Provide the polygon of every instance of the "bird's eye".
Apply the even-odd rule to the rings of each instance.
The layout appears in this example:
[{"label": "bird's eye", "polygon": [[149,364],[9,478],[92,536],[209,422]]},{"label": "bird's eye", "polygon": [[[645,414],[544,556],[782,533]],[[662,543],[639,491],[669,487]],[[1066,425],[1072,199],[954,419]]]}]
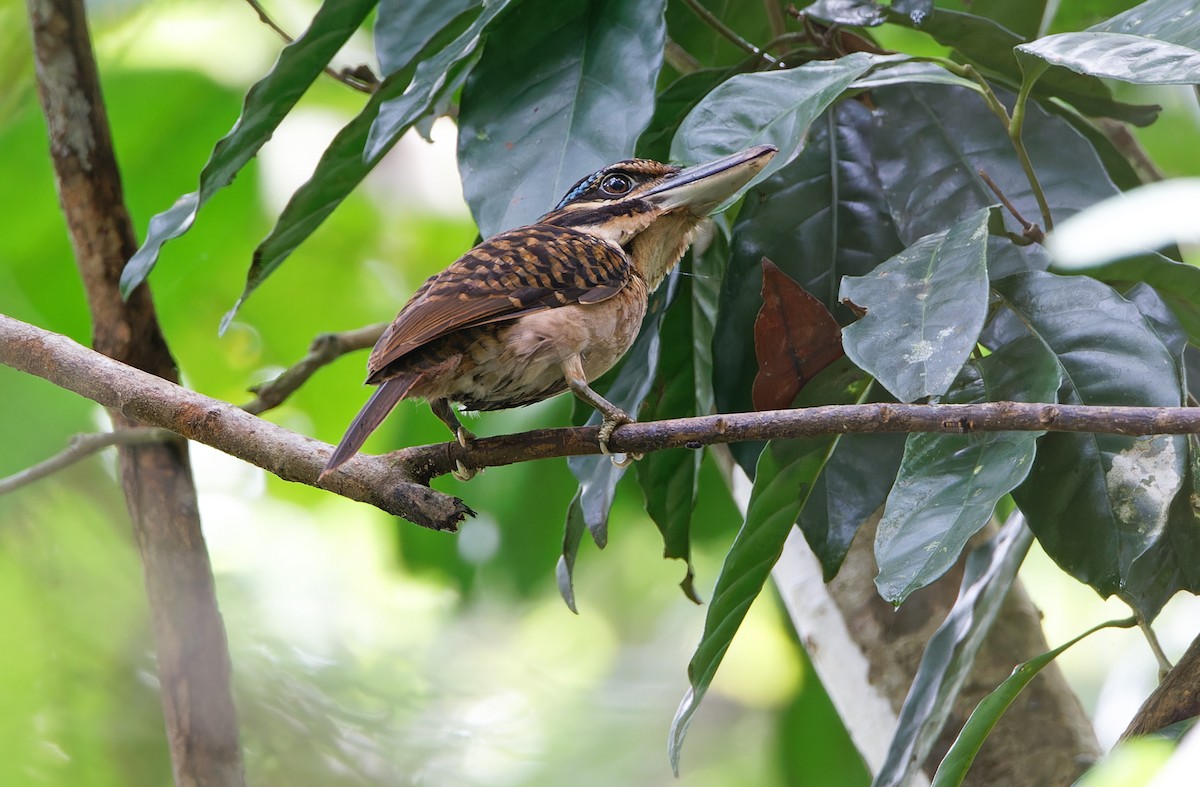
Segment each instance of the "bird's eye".
[{"label": "bird's eye", "polygon": [[633,185],[632,180],[627,175],[619,174],[610,174],[603,178],[600,185],[600,190],[605,196],[618,197],[623,195],[629,192]]}]

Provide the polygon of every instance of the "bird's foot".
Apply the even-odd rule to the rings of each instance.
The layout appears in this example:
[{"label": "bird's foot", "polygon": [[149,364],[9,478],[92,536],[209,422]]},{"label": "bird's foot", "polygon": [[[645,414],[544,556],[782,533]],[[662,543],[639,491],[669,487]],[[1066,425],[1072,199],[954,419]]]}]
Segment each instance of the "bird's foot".
[{"label": "bird's foot", "polygon": [[632,417],[618,409],[614,408],[615,412],[604,414],[602,422],[599,429],[598,440],[601,453],[609,457],[615,467],[624,469],[634,462],[642,458],[642,454],[632,453],[615,453],[609,450],[608,443],[614,430],[621,425],[636,422]]},{"label": "bird's foot", "polygon": [[[456,479],[463,482],[468,481],[476,475],[478,471],[473,468],[469,468],[464,465],[461,460],[455,459],[456,468],[450,472]],[[474,434],[469,431],[465,427],[459,426],[455,431],[457,441],[461,447],[465,449],[469,448],[469,444],[476,439]]]}]

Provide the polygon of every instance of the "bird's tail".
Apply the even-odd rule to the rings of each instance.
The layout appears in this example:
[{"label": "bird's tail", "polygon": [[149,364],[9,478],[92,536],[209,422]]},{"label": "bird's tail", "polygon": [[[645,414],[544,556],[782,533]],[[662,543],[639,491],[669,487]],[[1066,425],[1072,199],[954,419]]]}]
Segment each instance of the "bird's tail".
[{"label": "bird's tail", "polygon": [[380,385],[357,415],[333,452],[317,480],[320,481],[354,456],[369,436],[381,423],[388,414],[423,375],[400,375],[389,380]]}]

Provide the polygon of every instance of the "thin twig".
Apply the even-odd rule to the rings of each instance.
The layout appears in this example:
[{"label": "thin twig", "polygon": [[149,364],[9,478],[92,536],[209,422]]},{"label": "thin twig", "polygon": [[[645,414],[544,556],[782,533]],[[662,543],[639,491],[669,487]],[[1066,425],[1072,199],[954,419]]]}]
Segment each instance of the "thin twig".
[{"label": "thin twig", "polygon": [[272,380],[255,386],[250,389],[257,397],[241,407],[245,411],[257,415],[278,406],[297,390],[319,369],[348,353],[373,346],[378,341],[387,323],[379,323],[344,332],[321,334],[314,339],[306,356]]},{"label": "thin twig", "polygon": [[999,187],[983,169],[977,169],[978,174],[1006,208],[1023,227],[1023,239],[1037,243],[1044,243],[1045,237],[1043,232],[1038,225],[1028,222],[1010,201]]},{"label": "thin twig", "polygon": [[0,479],[0,496],[44,478],[107,448],[118,445],[143,445],[177,438],[173,432],[155,427],[143,427],[119,431],[79,434],[72,437],[67,448],[55,455],[18,473]]},{"label": "thin twig", "polygon": [[750,54],[760,58],[775,67],[783,67],[783,63],[745,39],[729,27],[717,17],[698,0],[684,0],[685,4],[705,23],[736,46]]},{"label": "thin twig", "polygon": [[[379,82],[377,78],[366,65],[360,65],[353,68],[349,68],[339,71],[329,66],[323,67],[324,72],[334,79],[357,91],[369,94],[374,92]],[[289,46],[295,39],[276,23],[257,0],[244,0],[255,11],[261,21],[279,35]]]}]

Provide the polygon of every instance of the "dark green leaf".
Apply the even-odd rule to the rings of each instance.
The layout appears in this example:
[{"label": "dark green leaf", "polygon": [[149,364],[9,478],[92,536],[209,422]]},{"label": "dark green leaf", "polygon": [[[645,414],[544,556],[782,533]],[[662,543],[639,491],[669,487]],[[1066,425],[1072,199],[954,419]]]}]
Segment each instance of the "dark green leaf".
[{"label": "dark green leaf", "polygon": [[[873,95],[879,107],[877,117],[882,133],[875,134],[873,149],[886,195],[902,239],[908,243],[942,229],[998,201],[977,173],[985,171],[1027,220],[1041,223],[1039,208],[1005,130],[977,96],[955,88],[931,85],[906,85],[876,90]],[[1056,221],[1061,220],[1116,192],[1093,148],[1066,123],[1029,104],[1022,136]],[[1020,226],[1006,217],[1010,231],[1021,232]]]},{"label": "dark green leaf", "polygon": [[831,581],[840,568],[854,538],[862,524],[883,505],[898,471],[905,444],[904,436],[899,434],[850,434],[841,436],[815,484],[797,522],[809,545],[821,563],[825,581]]},{"label": "dark green leaf", "polygon": [[872,787],[889,787],[907,784],[914,770],[924,762],[954,706],[954,702],[972,668],[975,657],[1008,593],[1033,539],[1032,535],[1019,515],[1011,518],[994,537],[971,552],[966,561],[958,597],[954,605],[927,645],[910,689],[900,711],[895,734],[889,746],[887,757]]},{"label": "dark green leaf", "polygon": [[680,77],[659,93],[655,103],[654,113],[636,145],[637,156],[659,161],[668,161],[670,157],[670,147],[672,138],[687,115],[703,97],[725,80],[730,73],[729,69],[720,68],[698,70]]},{"label": "dark green leaf", "polygon": [[1054,15],[1052,23],[1047,31],[1051,33],[1080,30],[1104,21],[1137,5],[1137,0],[1088,0],[1084,2],[1059,3]]},{"label": "dark green leaf", "polygon": [[[677,771],[682,742],[692,718],[747,611],[760,592],[788,536],[836,442],[836,437],[770,442],[761,454],[744,522],[723,564],[706,618],[703,635],[688,668],[691,686],[682,701],[671,726],[668,751],[673,768]],[[845,358],[828,366],[800,394],[796,406],[806,406],[818,402],[849,403],[863,399],[867,386],[860,373]]]},{"label": "dark green leaf", "polygon": [[907,16],[916,27],[920,28],[933,12],[934,0],[893,0],[891,7],[893,11]]},{"label": "dark green leaf", "polygon": [[186,232],[192,225],[200,209],[213,194],[231,183],[236,175],[270,138],[276,128],[349,37],[356,31],[378,0],[348,0],[344,2],[327,2],[319,9],[307,31],[284,49],[269,73],[250,88],[244,100],[241,114],[231,130],[215,146],[201,173],[198,191],[181,196],[170,209],[153,217],[143,244],[124,267],[120,283],[122,294],[126,296],[147,277],[157,261],[162,245]]},{"label": "dark green leaf", "polygon": [[[664,544],[664,557],[681,559],[688,565],[681,586],[688,597],[699,604],[693,584],[694,570],[690,558],[690,535],[692,516],[696,503],[697,479],[703,454],[700,450],[681,448],[649,453],[635,465],[637,480],[643,491],[645,507],[662,535]],[[660,333],[660,357],[654,384],[646,398],[640,417],[650,421],[697,415],[697,344],[694,337],[693,290],[691,271],[682,269],[676,298],[664,316]]]},{"label": "dark green leaf", "polygon": [[587,528],[582,511],[582,487],[570,503],[564,527],[564,535],[561,554],[556,566],[556,581],[561,597],[572,612],[577,613],[573,584],[573,571],[584,532]]},{"label": "dark green leaf", "polygon": [[459,120],[459,159],[465,194],[484,237],[531,222],[551,209],[580,177],[633,154],[635,143],[651,117],[665,34],[664,0],[599,0],[582,4],[557,0],[525,0],[491,30],[478,68],[474,69],[463,90]]},{"label": "dark green leaf", "polygon": [[[973,64],[1015,86],[1022,82],[1022,72],[1012,49],[1027,41],[1018,34],[984,17],[942,8],[937,10],[919,29],[944,45],[954,48]],[[1148,125],[1157,115],[1158,107],[1125,104],[1114,101],[1107,86],[1095,77],[1064,71],[1048,74],[1033,88],[1036,97],[1054,97],[1064,100],[1086,114],[1124,120],[1141,126]],[[892,12],[888,20],[909,26],[908,16]]]},{"label": "dark green leaf", "polygon": [[982,209],[946,230],[921,239],[866,276],[843,278],[840,299],[867,313],[843,331],[843,343],[847,354],[859,367],[869,372],[902,402],[911,402],[921,398],[942,396],[950,387],[975,346],[988,308],[987,259],[989,209]]},{"label": "dark green leaf", "polygon": [[898,61],[884,64],[856,80],[849,87],[853,90],[867,90],[896,84],[911,83],[941,84],[967,88],[982,95],[982,89],[977,83],[954,74],[939,64],[920,61]]},{"label": "dark green leaf", "polygon": [[987,18],[1029,40],[1036,38],[1039,34],[1043,19],[1047,12],[1047,6],[1059,5],[1049,0],[973,0],[969,6],[973,14]]},{"label": "dark green leaf", "polygon": [[1193,265],[1177,262],[1157,253],[1148,253],[1133,258],[1122,260],[1082,272],[1099,280],[1116,284],[1127,282],[1143,282],[1155,288],[1185,329],[1188,337],[1195,344],[1200,345],[1200,269]]},{"label": "dark green leaf", "polygon": [[753,601],[758,595],[776,561],[811,488],[833,445],[833,438],[771,442],[761,455],[745,521],[724,561],[708,611],[701,640],[689,664],[688,672],[691,685],[681,703],[671,726],[668,753],[673,768],[677,774],[682,743],[694,714],[705,694],[727,649]]},{"label": "dark green leaf", "polygon": [[810,124],[835,101],[852,82],[876,64],[903,57],[856,53],[831,61],[816,61],[788,70],[735,75],[708,94],[685,118],[672,144],[671,159],[686,164],[702,163],[762,143],[774,144],[780,151],[756,179],[760,181],[792,160],[805,145]]},{"label": "dark green leaf", "polygon": [[931,787],[956,787],[962,783],[972,762],[989,734],[1002,715],[1025,687],[1043,668],[1071,646],[1099,630],[1113,627],[1128,628],[1137,624],[1135,619],[1109,621],[1101,624],[1059,647],[1017,666],[1012,675],[977,705],[937,770]]},{"label": "dark green leaf", "polygon": [[718,412],[751,411],[751,382],[756,371],[752,328],[761,303],[761,258],[766,256],[811,293],[822,299],[843,324],[853,317],[836,299],[841,276],[865,274],[902,248],[882,194],[869,144],[872,120],[870,112],[858,102],[844,102],[814,124],[811,141],[797,159],[750,192],[737,218],[729,268],[723,280],[713,350],[715,391]]},{"label": "dark green leaf", "polygon": [[[1130,564],[1162,538],[1172,500],[1183,484],[1187,446],[1183,437],[1164,436],[1131,438],[1115,435],[1050,433],[1039,440],[1037,458],[1027,480],[1012,494],[1047,552],[1063,568],[1107,597],[1125,586]],[[1180,406],[1181,386],[1178,363],[1137,307],[1106,286],[1086,277],[1061,277],[1043,273],[1025,273],[995,282],[994,289],[1017,318],[1006,317],[1041,340],[1057,356],[1064,379],[1058,397],[1063,403],[1101,405]]]},{"label": "dark green leaf", "polygon": [[[875,581],[882,597],[895,604],[902,603],[908,595],[940,578],[957,561],[968,540],[991,519],[996,503],[1026,478],[1035,456],[1036,432],[997,432],[960,435],[921,433],[908,435],[903,461],[876,533],[875,555],[879,573]],[[1058,362],[1039,341],[1027,335],[966,366],[946,400],[955,404],[1004,401],[1053,402],[1060,383]]]},{"label": "dark green leaf", "polygon": [[873,0],[817,0],[803,9],[805,14],[826,22],[847,26],[864,27],[878,26],[886,21],[886,8]]},{"label": "dark green leaf", "polygon": [[[399,135],[378,146],[375,154],[364,153],[382,108],[389,106],[396,110],[398,100],[408,109],[406,124],[414,123],[442,94],[448,81],[454,85],[454,70],[469,62],[477,46],[481,32],[511,0],[493,0],[466,30],[446,44],[442,39],[454,32],[454,24],[444,30],[424,49],[437,53],[429,58],[391,74],[377,88],[362,111],[341,130],[325,151],[312,176],[292,196],[272,231],[256,249],[243,294],[221,323],[225,328],[247,297],[322,223],[366,176]],[[392,122],[399,121],[393,110]]]},{"label": "dark green leaf", "polygon": [[374,31],[375,50],[382,74],[386,76],[405,68],[435,35],[461,14],[469,10],[482,6],[484,0],[378,0],[379,6]]},{"label": "dark green leaf", "polygon": [[1141,84],[1200,84],[1200,51],[1157,39],[1125,34],[1096,32],[1059,33],[1017,47],[1018,57],[1036,59],[1077,73]]},{"label": "dark green leaf", "polygon": [[1195,50],[1200,49],[1200,15],[1193,0],[1148,0],[1107,20],[1099,22],[1088,30],[1098,32],[1135,35],[1168,42]]},{"label": "dark green leaf", "polygon": [[1187,444],[1190,455],[1184,487],[1171,504],[1165,532],[1147,551],[1133,562],[1121,596],[1147,620],[1153,620],[1168,600],[1182,589],[1195,594],[1200,593],[1200,439],[1195,435],[1187,435]]},{"label": "dark green leaf", "polygon": [[[699,61],[701,67],[730,67],[747,60],[747,52],[733,43],[724,35],[715,29],[686,4],[676,1],[668,3],[666,16],[670,38],[684,50]],[[768,19],[760,4],[741,0],[700,0],[701,4],[709,10],[720,20],[747,40],[761,44],[766,42],[771,36]]]},{"label": "dark green leaf", "polygon": [[411,83],[402,95],[389,97],[380,104],[371,125],[362,156],[365,163],[373,166],[395,143],[399,138],[439,97],[447,92],[447,83],[458,66],[476,56],[485,34],[490,27],[511,4],[511,0],[491,0],[467,29],[434,55],[418,64]]}]

